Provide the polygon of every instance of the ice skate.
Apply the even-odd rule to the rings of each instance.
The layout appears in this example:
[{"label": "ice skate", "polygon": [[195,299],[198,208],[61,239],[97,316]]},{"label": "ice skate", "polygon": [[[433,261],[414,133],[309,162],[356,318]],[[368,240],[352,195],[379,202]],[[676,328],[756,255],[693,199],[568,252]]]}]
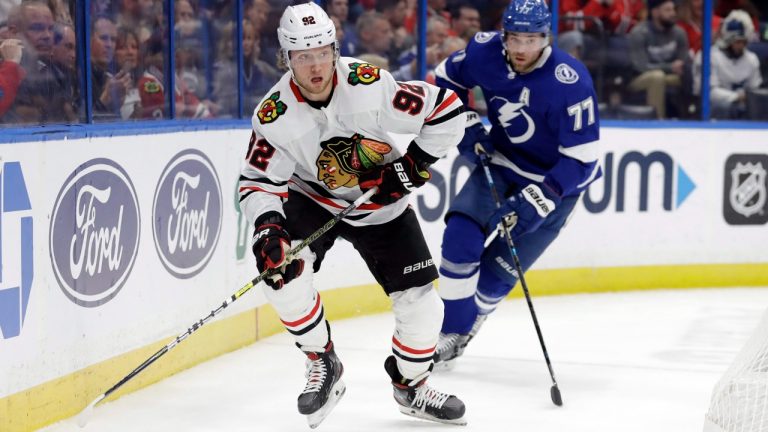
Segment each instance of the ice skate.
[{"label": "ice skate", "polygon": [[463,335],[456,333],[440,333],[438,343],[435,351],[434,362],[434,369],[436,372],[441,371],[447,371],[452,370],[455,366],[456,359],[462,355],[467,345],[478,332],[489,315],[479,314],[476,319],[468,335]]},{"label": "ice skate", "polygon": [[389,356],[385,362],[385,369],[392,379],[394,390],[394,397],[399,407],[400,412],[406,415],[418,418],[442,423],[458,425],[466,425],[467,423],[463,416],[465,412],[465,405],[458,397],[441,392],[426,384],[428,373],[425,373],[423,378],[416,380],[408,380],[403,378],[398,369],[396,360],[394,356]]},{"label": "ice skate", "polygon": [[306,369],[307,384],[298,398],[298,409],[300,413],[306,415],[309,426],[314,429],[326,418],[344,394],[346,388],[344,383],[341,379],[343,372],[343,366],[335,353],[332,343],[331,342],[323,353],[311,352],[305,352],[307,356]]},{"label": "ice skate", "polygon": [[436,372],[441,371],[448,371],[454,369],[456,359],[462,355],[467,343],[469,339],[469,335],[463,335],[456,333],[440,333],[434,356],[434,369]]}]

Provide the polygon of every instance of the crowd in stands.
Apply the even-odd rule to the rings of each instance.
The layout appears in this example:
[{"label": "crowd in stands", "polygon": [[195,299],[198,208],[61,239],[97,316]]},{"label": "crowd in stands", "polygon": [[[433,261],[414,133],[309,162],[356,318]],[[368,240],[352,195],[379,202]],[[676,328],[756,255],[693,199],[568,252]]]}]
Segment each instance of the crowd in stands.
[{"label": "crowd in stands", "polygon": [[[173,72],[171,69],[166,0],[92,0],[88,3],[90,39],[88,53],[78,52],[77,35],[81,34],[75,0],[0,0],[0,125],[85,123],[88,107],[95,122],[160,119],[175,118],[248,118],[261,98],[284,72],[278,65],[278,45],[275,33],[281,12],[294,0],[244,0],[241,26],[236,25],[236,0],[173,0]],[[702,0],[560,0],[559,5],[560,22],[555,43],[583,61],[595,77],[603,118],[700,118],[702,58]],[[710,93],[713,118],[767,120],[768,29],[768,6],[745,0],[716,0],[712,26]],[[420,79],[417,61],[417,0],[325,0],[322,4],[336,24],[342,56],[354,56],[389,70],[399,80]],[[432,69],[454,51],[463,49],[478,31],[498,30],[508,0],[426,0],[426,80],[434,80]],[[482,94],[476,94],[470,101],[482,112]],[[170,73],[176,82],[171,96],[167,88]],[[237,59],[239,35],[243,59]]]}]

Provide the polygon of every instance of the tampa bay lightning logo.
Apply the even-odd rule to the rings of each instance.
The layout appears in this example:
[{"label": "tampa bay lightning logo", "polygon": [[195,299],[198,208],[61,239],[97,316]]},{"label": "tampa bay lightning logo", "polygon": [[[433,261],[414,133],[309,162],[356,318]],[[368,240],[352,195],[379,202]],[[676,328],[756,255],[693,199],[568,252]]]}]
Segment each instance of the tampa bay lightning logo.
[{"label": "tampa bay lightning logo", "polygon": [[523,143],[529,140],[535,132],[535,125],[533,120],[525,110],[526,104],[523,102],[511,102],[505,98],[498,96],[493,96],[490,101],[491,106],[490,109],[498,113],[498,119],[499,123],[503,128],[510,142],[517,144]]},{"label": "tampa bay lightning logo", "polygon": [[476,42],[479,43],[485,43],[489,41],[494,37],[495,33],[496,32],[477,32],[474,37]]},{"label": "tampa bay lightning logo", "polygon": [[561,82],[565,84],[572,84],[578,81],[579,77],[578,73],[571,67],[565,63],[561,63],[556,67],[555,74],[556,79]]}]

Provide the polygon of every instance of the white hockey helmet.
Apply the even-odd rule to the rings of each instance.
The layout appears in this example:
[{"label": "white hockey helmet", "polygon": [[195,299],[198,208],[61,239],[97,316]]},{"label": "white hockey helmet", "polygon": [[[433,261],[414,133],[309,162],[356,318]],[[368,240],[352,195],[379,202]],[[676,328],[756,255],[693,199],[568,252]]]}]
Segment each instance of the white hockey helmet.
[{"label": "white hockey helmet", "polygon": [[323,9],[314,2],[310,2],[293,6],[288,6],[282,15],[277,32],[280,46],[287,60],[289,51],[309,49],[333,44],[337,50],[335,25]]}]

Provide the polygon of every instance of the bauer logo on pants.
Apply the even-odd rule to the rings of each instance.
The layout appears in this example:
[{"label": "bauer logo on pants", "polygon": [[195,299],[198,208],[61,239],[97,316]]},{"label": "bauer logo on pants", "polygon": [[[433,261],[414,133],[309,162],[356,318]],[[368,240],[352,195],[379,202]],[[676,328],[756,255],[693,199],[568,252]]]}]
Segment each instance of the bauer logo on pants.
[{"label": "bauer logo on pants", "polygon": [[117,295],[129,276],[137,255],[140,231],[140,220],[137,196],[133,185],[124,169],[110,159],[92,159],[78,167],[67,179],[59,192],[52,212],[49,243],[53,271],[60,286],[68,298],[78,305],[86,307],[96,307],[108,302]]},{"label": "bauer logo on pants", "polygon": [[166,269],[177,278],[185,279],[194,276],[206,266],[214,251],[220,234],[222,219],[222,199],[219,179],[212,163],[204,154],[196,150],[186,150],[179,153],[168,163],[158,183],[154,197],[152,217],[154,242],[159,256]]},{"label": "bauer logo on pants", "polygon": [[733,225],[760,225],[768,222],[768,177],[765,172],[768,168],[768,155],[762,154],[733,154],[728,157],[725,164],[724,183],[723,214],[727,223]]}]

